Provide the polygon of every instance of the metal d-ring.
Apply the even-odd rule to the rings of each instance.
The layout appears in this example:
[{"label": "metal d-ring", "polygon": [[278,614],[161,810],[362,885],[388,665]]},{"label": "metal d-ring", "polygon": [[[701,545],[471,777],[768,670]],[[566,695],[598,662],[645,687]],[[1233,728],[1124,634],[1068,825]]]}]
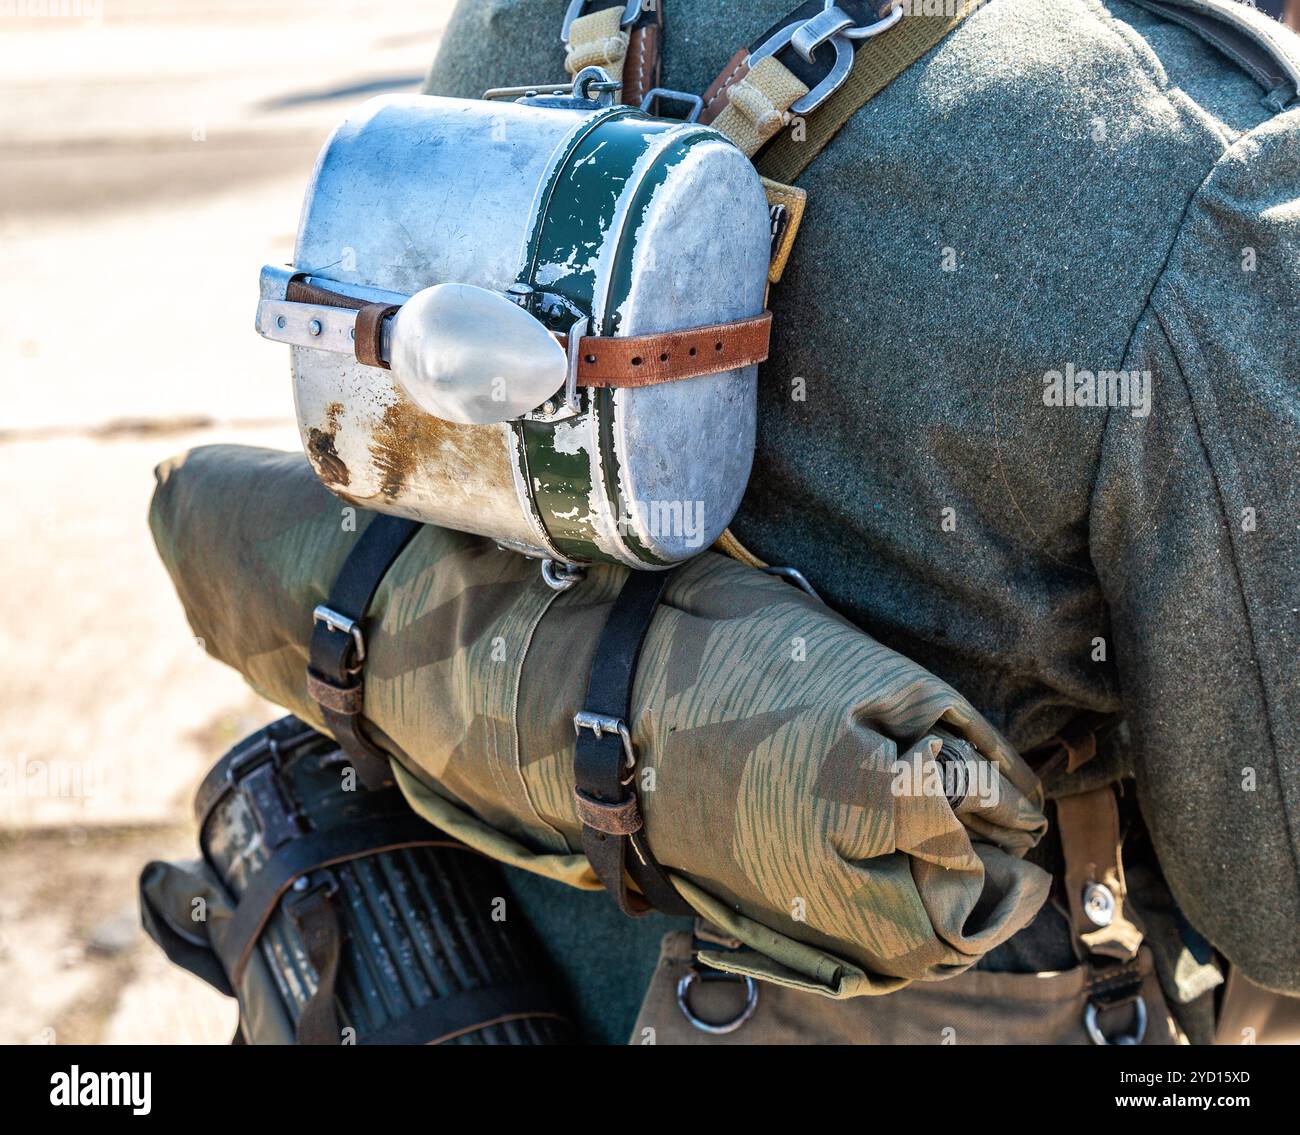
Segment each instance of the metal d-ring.
[{"label": "metal d-ring", "polygon": [[[757,982],[751,977],[727,972],[710,970],[705,972],[692,968],[679,979],[677,986],[677,1000],[680,1010],[689,1023],[697,1030],[714,1035],[725,1035],[736,1031],[752,1017],[757,1008],[759,993]],[[739,1013],[730,1020],[717,1023],[707,1022],[697,1016],[691,1008],[689,998],[690,990],[696,981],[722,981],[743,982],[746,990],[746,1001]]]},{"label": "metal d-ring", "polygon": [[1148,1020],[1147,1009],[1143,998],[1139,995],[1134,1002],[1135,1010],[1135,1020],[1132,1033],[1118,1036],[1113,1039],[1109,1038],[1102,1032],[1098,1020],[1100,1010],[1096,1001],[1089,999],[1084,1012],[1084,1023],[1092,1043],[1101,1046],[1115,1045],[1120,1046],[1128,1046],[1141,1045],[1144,1039]]},{"label": "metal d-ring", "polygon": [[541,572],[544,582],[553,590],[561,592],[568,590],[584,579],[586,574],[586,569],[578,565],[568,564],[546,558],[541,561]]}]

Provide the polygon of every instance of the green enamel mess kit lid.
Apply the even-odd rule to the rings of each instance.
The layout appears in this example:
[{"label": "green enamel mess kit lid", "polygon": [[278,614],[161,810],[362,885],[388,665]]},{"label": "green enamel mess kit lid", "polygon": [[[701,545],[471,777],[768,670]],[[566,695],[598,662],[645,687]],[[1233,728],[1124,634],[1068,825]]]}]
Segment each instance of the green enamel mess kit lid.
[{"label": "green enamel mess kit lid", "polygon": [[[400,303],[435,284],[460,284],[507,294],[556,335],[640,336],[726,323],[762,313],[770,247],[769,213],[762,183],[748,159],[714,129],[577,98],[539,98],[510,102],[393,95],[369,101],[335,130],[319,158],[305,199],[292,270],[295,277],[359,301]],[[318,477],[338,496],[358,506],[495,538],[503,546],[563,564],[605,561],[637,568],[664,568],[699,553],[722,533],[738,508],[750,472],[755,438],[757,365],[645,386],[562,388],[535,407],[504,421],[470,424],[440,419],[419,406],[390,372],[335,351],[294,344],[292,358],[296,410],[303,443]]]}]

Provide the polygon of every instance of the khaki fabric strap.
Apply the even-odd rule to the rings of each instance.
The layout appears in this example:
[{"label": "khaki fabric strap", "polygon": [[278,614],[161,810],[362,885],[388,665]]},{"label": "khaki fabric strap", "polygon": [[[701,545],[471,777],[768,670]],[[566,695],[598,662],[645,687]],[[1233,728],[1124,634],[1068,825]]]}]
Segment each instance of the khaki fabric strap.
[{"label": "khaki fabric strap", "polygon": [[567,48],[565,66],[572,77],[585,67],[596,65],[621,75],[629,43],[629,33],[621,29],[620,24],[623,8],[622,4],[578,17],[572,24]]},{"label": "khaki fabric strap", "polygon": [[757,162],[760,174],[784,182],[793,182],[823,149],[854,113],[872,99],[906,69],[926,54],[986,0],[956,0],[953,14],[932,16],[908,13],[894,28],[863,43],[857,51],[852,71],[843,85],[809,118],[799,141],[789,134],[775,139]]},{"label": "khaki fabric strap", "polygon": [[600,66],[623,83],[620,98],[625,105],[638,106],[649,91],[659,86],[661,45],[663,25],[663,0],[652,7],[646,7],[631,27],[623,30],[621,20],[625,5],[619,4],[575,18],[570,28],[566,54],[566,69],[571,77],[587,66]]},{"label": "khaki fabric strap", "polygon": [[669,332],[627,337],[584,336],[580,342],[577,381],[581,387],[639,387],[713,374],[763,362],[768,355],[772,314],[766,311],[751,318]]},{"label": "khaki fabric strap", "polygon": [[728,527],[713,545],[714,550],[752,568],[761,569],[768,566],[765,562],[748,550]]},{"label": "khaki fabric strap", "polygon": [[712,121],[711,125],[727,137],[748,156],[753,156],[790,121],[790,106],[808,93],[808,87],[776,58],[768,55],[729,87],[727,104]]},{"label": "khaki fabric strap", "polygon": [[[1091,791],[1056,800],[1057,822],[1065,865],[1065,880],[1072,930],[1087,954],[1127,961],[1137,956],[1144,935],[1126,910],[1126,886],[1121,859],[1121,834],[1115,786],[1107,785]],[[1109,922],[1102,926],[1088,911],[1109,913]],[[1089,889],[1105,888],[1112,903],[1107,911],[1105,893]]]}]

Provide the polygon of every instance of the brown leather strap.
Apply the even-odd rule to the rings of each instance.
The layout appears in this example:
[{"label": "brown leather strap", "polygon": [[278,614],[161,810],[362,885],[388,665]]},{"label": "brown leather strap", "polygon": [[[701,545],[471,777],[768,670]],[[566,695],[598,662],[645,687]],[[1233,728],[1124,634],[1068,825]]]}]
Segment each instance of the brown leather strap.
[{"label": "brown leather strap", "polygon": [[401,305],[378,302],[367,304],[358,310],[354,330],[354,351],[357,361],[363,365],[386,369],[390,369],[388,362],[382,357],[382,332],[384,320],[398,311]]},{"label": "brown leather strap", "polygon": [[[766,361],[769,351],[772,314],[768,310],[750,318],[669,332],[629,337],[583,336],[577,377],[579,385],[591,387],[638,387],[714,374]],[[380,357],[380,335],[384,320],[398,310],[398,305],[366,302],[299,280],[291,280],[286,291],[287,301],[356,309],[355,350],[357,360],[365,365],[389,368]],[[562,344],[568,345],[566,336],[556,336]]]},{"label": "brown leather strap", "polygon": [[706,91],[703,97],[703,108],[697,121],[703,124],[710,124],[728,104],[727,91],[748,74],[749,47],[742,47],[735,54]]},{"label": "brown leather strap", "polygon": [[663,31],[663,0],[652,7],[643,5],[642,15],[631,30],[623,68],[621,100],[624,104],[639,107],[646,93],[660,85],[660,47]]},{"label": "brown leather strap", "polygon": [[355,822],[348,827],[313,833],[285,844],[256,872],[229,919],[213,928],[213,945],[229,976],[231,985],[237,991],[258,939],[281,900],[299,877],[357,859],[404,848],[429,847],[468,850],[464,845],[448,839],[413,813],[399,818],[379,817]]},{"label": "brown leather strap", "polygon": [[575,788],[575,800],[578,819],[586,826],[606,834],[619,836],[632,835],[640,831],[644,825],[639,809],[637,798],[633,794],[620,803],[605,803],[594,799]]},{"label": "brown leather strap", "polygon": [[301,277],[293,277],[286,287],[285,298],[286,302],[338,307],[359,310],[367,306],[369,301],[339,293],[308,282]]},{"label": "brown leather strap", "polygon": [[1056,800],[1056,814],[1065,865],[1065,884],[1073,933],[1086,954],[1127,961],[1136,956],[1144,935],[1125,909],[1126,887],[1121,858],[1121,833],[1115,787],[1109,784],[1094,790]]},{"label": "brown leather strap", "polygon": [[737,321],[649,335],[626,337],[584,336],[580,345],[578,385],[591,387],[637,387],[713,374],[761,362],[768,358],[772,315],[766,310],[761,315]]}]

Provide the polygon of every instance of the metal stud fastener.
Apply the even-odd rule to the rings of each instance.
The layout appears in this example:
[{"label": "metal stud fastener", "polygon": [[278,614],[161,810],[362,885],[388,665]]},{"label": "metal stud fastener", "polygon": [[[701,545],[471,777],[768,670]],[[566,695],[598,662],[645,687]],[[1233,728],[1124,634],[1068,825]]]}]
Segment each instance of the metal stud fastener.
[{"label": "metal stud fastener", "polygon": [[313,336],[319,336],[322,332],[323,326],[320,320],[316,319],[312,319],[308,325],[308,331]]},{"label": "metal stud fastener", "polygon": [[1088,920],[1097,927],[1105,927],[1111,924],[1116,914],[1116,900],[1109,888],[1101,884],[1093,883],[1085,887],[1083,897],[1083,911]]}]

